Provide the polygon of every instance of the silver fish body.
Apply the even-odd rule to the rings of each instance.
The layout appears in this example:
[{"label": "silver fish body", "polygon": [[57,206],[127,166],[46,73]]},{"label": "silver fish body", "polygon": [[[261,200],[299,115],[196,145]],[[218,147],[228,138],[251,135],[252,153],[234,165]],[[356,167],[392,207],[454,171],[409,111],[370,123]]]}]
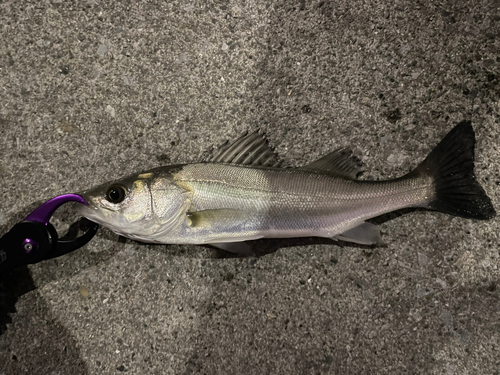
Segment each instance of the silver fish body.
[{"label": "silver fish body", "polygon": [[[408,207],[424,207],[439,210],[460,216],[484,219],[494,216],[494,210],[487,196],[468,170],[461,179],[468,183],[467,191],[453,190],[454,176],[459,176],[464,164],[460,157],[471,159],[470,146],[465,156],[462,144],[448,160],[442,157],[450,153],[449,144],[464,133],[475,137],[470,124],[457,126],[415,171],[401,178],[381,182],[361,181],[355,178],[357,171],[350,156],[337,151],[314,163],[299,169],[270,167],[254,161],[262,154],[262,138],[256,137],[252,141],[237,140],[232,154],[219,157],[216,161],[156,168],[117,182],[108,183],[83,194],[89,205],[79,207],[81,214],[124,236],[146,242],[169,244],[212,244],[231,251],[235,248],[222,245],[263,238],[317,237],[336,238],[364,244],[381,243],[377,228],[364,221],[385,213]],[[464,208],[452,201],[457,195]],[[443,168],[448,171],[444,178],[440,173]],[[443,198],[446,193],[450,195],[451,202]],[[246,158],[248,163],[240,164]]]}]

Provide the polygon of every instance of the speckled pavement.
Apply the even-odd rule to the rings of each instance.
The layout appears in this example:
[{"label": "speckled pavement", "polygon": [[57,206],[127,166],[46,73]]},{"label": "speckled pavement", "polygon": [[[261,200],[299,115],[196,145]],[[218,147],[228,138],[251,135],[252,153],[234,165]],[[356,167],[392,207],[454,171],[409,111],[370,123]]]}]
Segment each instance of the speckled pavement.
[{"label": "speckled pavement", "polygon": [[[364,178],[388,178],[402,175],[415,166],[459,120],[471,119],[477,134],[476,174],[496,207],[500,209],[500,4],[496,1],[291,1],[106,1],[18,0],[0,2],[0,234],[5,232],[35,206],[58,194],[81,191],[97,184],[155,166],[199,160],[209,149],[250,129],[261,128],[289,166],[299,166],[339,147],[350,146],[365,165]],[[327,242],[292,240],[271,243],[279,250],[257,258],[237,258],[206,247],[145,245],[122,239],[103,228],[87,247],[69,255],[29,267],[31,276],[21,270],[10,277],[17,308],[0,339],[0,375],[28,374],[498,374],[500,342],[499,218],[484,222],[461,219],[434,212],[420,211],[382,221],[381,230],[388,247],[366,248]],[[62,233],[78,217],[67,206],[53,220]]]}]

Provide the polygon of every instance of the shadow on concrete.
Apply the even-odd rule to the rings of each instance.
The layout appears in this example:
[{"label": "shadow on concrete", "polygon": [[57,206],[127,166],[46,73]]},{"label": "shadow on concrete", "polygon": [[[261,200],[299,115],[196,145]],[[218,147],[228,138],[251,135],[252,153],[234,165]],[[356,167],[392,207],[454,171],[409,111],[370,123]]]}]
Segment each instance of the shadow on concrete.
[{"label": "shadow on concrete", "polygon": [[[60,325],[47,304],[35,289],[31,276],[26,268],[22,268],[3,275],[0,284],[0,372],[6,375],[37,374],[41,375],[58,373],[71,374],[88,374],[85,363],[82,359],[75,339],[64,326]],[[16,304],[22,306],[16,308]]]}]

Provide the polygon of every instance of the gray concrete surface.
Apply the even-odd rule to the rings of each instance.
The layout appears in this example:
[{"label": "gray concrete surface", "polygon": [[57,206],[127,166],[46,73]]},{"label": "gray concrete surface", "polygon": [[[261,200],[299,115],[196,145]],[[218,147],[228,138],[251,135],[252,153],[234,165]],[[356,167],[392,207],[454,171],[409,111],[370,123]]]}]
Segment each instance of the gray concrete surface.
[{"label": "gray concrete surface", "polygon": [[[171,163],[196,161],[210,148],[249,129],[262,128],[288,165],[301,165],[340,146],[351,146],[366,166],[365,178],[387,178],[400,175],[415,166],[458,120],[472,119],[477,135],[477,175],[498,210],[500,206],[500,121],[500,4],[495,0],[463,1],[236,1],[38,1],[19,0],[0,2],[0,234],[37,203],[66,192],[76,192],[135,171]],[[103,229],[90,244],[76,253],[30,267],[35,289],[20,296],[7,331],[0,336],[0,374],[448,374],[498,374],[500,344],[499,219],[479,223],[431,212],[415,212],[380,224],[388,247],[371,249],[325,243],[284,241],[278,251],[259,258],[233,258],[211,249],[192,246],[150,246],[123,240]],[[77,217],[66,207],[54,219],[61,232]]]}]

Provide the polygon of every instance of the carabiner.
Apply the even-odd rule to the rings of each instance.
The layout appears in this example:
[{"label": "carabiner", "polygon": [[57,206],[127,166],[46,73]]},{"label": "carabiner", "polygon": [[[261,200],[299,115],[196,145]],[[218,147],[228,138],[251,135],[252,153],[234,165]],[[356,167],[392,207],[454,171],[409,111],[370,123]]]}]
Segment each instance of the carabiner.
[{"label": "carabiner", "polygon": [[56,209],[68,202],[75,202],[86,205],[87,203],[84,198],[76,194],[65,194],[51,199],[40,206],[27,216],[24,220],[17,224],[7,233],[0,240],[0,273],[4,272],[23,265],[36,263],[46,259],[57,257],[68,253],[78,249],[90,241],[97,232],[99,225],[93,222],[90,228],[81,236],[72,240],[59,240],[57,232],[53,226],[49,221]]}]

